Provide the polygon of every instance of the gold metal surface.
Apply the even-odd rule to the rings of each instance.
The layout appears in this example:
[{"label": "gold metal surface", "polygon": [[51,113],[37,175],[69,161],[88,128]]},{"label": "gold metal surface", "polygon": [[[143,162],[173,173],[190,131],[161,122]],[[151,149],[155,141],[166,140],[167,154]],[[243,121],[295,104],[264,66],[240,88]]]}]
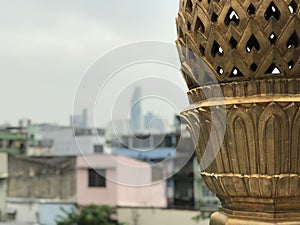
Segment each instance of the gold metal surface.
[{"label": "gold metal surface", "polygon": [[[223,104],[227,112],[225,137],[220,150],[209,167],[204,169],[201,174],[210,190],[217,194],[222,203],[221,209],[211,217],[211,225],[238,225],[259,224],[300,225],[300,56],[300,0],[181,0],[179,15],[177,19],[178,35],[177,43],[181,61],[183,74],[189,88],[188,95],[192,106],[182,113],[196,145],[196,152],[200,162],[210,137],[217,143],[222,140],[212,129],[212,116],[218,119],[218,107]],[[205,72],[195,56],[200,57],[209,69]],[[224,99],[214,95],[215,88],[219,88],[224,95]],[[212,81],[211,76],[215,76],[218,83]],[[193,51],[194,56],[188,52]]]},{"label": "gold metal surface", "polygon": [[205,82],[206,76],[199,77],[193,63],[193,57],[186,53],[186,49],[191,51],[202,58],[215,72],[217,79],[222,82],[233,81],[240,81],[276,77],[296,77],[300,74],[299,51],[300,39],[299,0],[199,0],[180,0],[180,11],[177,19],[178,35],[177,43],[183,64],[184,71],[193,71],[186,76],[188,84],[193,84],[192,78],[199,83]]}]

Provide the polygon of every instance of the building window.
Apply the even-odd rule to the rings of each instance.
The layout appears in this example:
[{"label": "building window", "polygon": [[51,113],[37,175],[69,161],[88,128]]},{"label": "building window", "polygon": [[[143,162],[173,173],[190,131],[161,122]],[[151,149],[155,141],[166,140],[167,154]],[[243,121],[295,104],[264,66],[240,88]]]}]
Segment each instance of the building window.
[{"label": "building window", "polygon": [[106,187],[106,181],[105,177],[106,173],[106,170],[100,169],[102,170],[98,170],[90,169],[88,171],[89,175],[88,179],[89,177],[88,183],[89,187]]},{"label": "building window", "polygon": [[94,153],[98,153],[103,154],[103,145],[94,145]]}]

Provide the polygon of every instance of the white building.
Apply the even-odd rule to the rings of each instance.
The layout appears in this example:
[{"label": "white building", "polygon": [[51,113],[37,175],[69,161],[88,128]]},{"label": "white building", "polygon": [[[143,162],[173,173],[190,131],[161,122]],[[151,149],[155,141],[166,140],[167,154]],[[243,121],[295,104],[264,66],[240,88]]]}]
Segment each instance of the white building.
[{"label": "white building", "polygon": [[66,127],[54,125],[44,124],[29,126],[27,137],[28,139],[27,151],[27,155],[32,156],[49,155],[53,156],[58,155],[77,155],[84,154],[82,155],[109,153],[109,151],[105,144],[104,130],[100,129],[94,129],[78,128]]}]

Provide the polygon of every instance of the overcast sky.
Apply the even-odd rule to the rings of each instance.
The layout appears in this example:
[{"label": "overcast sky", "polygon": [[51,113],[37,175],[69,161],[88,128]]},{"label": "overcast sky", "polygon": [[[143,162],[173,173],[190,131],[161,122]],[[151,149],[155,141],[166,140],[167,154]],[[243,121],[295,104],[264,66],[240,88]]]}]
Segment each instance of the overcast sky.
[{"label": "overcast sky", "polygon": [[8,122],[15,125],[20,118],[30,118],[36,122],[54,122],[62,124],[68,124],[73,104],[74,97],[80,81],[87,68],[97,59],[112,49],[122,45],[138,41],[153,40],[174,43],[176,36],[175,18],[178,11],[179,0],[111,0],[107,1],[99,0],[34,0],[10,0],[2,2],[0,9],[0,71],[1,75],[0,90],[1,112],[0,123]]}]

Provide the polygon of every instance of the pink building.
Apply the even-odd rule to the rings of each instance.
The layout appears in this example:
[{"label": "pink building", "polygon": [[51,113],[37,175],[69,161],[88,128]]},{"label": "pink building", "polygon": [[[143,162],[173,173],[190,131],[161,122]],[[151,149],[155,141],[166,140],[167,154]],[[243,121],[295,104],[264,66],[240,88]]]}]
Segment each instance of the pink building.
[{"label": "pink building", "polygon": [[[152,181],[152,168],[148,163],[142,162],[122,156],[98,155],[91,155],[89,156],[77,156],[76,163],[76,178],[77,202],[79,206],[85,206],[91,204],[96,204],[101,205],[106,204],[115,207],[129,206],[130,207],[152,207],[167,208],[166,190],[166,181],[151,185]],[[106,177],[106,179],[99,175],[98,172]]]}]

